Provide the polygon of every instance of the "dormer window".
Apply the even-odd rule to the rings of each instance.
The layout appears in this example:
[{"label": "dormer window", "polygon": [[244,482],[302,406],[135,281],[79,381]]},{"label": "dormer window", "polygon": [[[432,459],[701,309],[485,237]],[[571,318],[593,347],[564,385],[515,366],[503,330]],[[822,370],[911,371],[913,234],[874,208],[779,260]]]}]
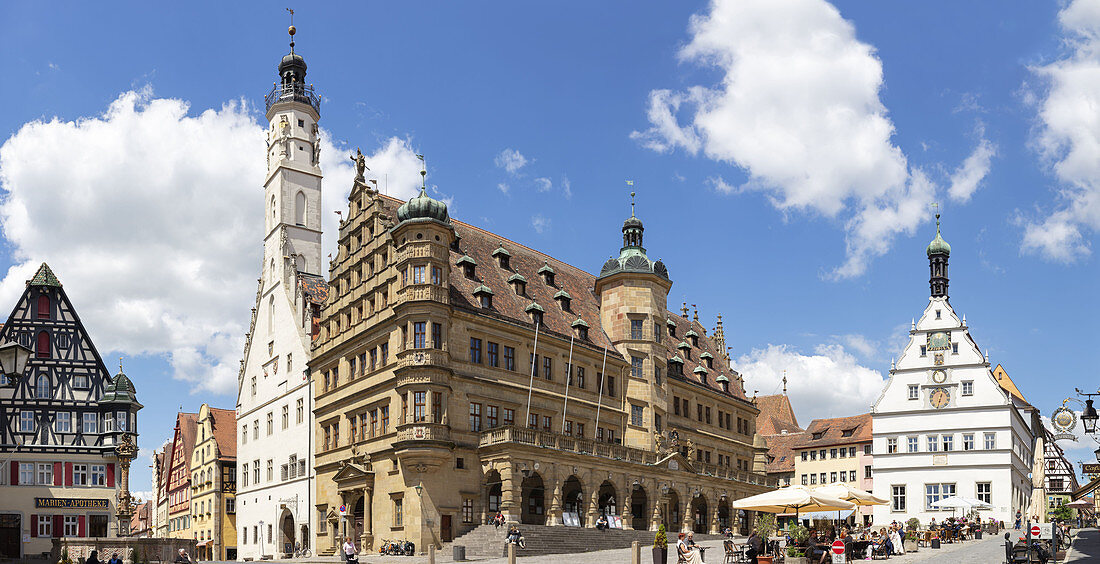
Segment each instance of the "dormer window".
[{"label": "dormer window", "polygon": [[487,309],[492,309],[492,301],[493,293],[491,289],[484,285],[482,285],[474,290],[473,294],[479,303],[480,307]]},{"label": "dormer window", "polygon": [[548,265],[548,262],[544,261],[544,265],[537,271],[539,275],[543,276],[546,285],[550,286],[554,286],[554,280],[555,272],[553,268]]},{"label": "dormer window", "polygon": [[517,273],[508,278],[508,283],[512,285],[516,294],[522,296],[526,296],[526,278]]},{"label": "dormer window", "polygon": [[855,428],[850,428],[852,429],[848,429],[842,430],[842,437],[850,437],[854,436]]},{"label": "dormer window", "polygon": [[693,330],[689,330],[685,335],[691,342],[693,347],[698,347],[698,341],[699,335]]},{"label": "dormer window", "polygon": [[477,264],[475,260],[467,255],[463,255],[457,262],[456,265],[462,267],[464,271],[464,275],[468,278],[473,278],[475,273],[475,268]]},{"label": "dormer window", "polygon": [[492,256],[498,260],[499,267],[503,269],[510,269],[510,253],[500,244],[497,249],[493,251]]},{"label": "dormer window", "polygon": [[700,357],[706,364],[708,369],[713,369],[713,356],[708,352],[703,352]]},{"label": "dormer window", "polygon": [[576,330],[577,338],[584,340],[588,340],[588,330],[589,326],[586,322],[579,318],[570,325]]},{"label": "dormer window", "polygon": [[571,296],[564,290],[561,290],[552,297],[559,302],[562,310],[567,312],[570,311]]},{"label": "dormer window", "polygon": [[695,368],[693,372],[698,376],[700,383],[705,385],[707,382],[707,370],[701,366]]},{"label": "dormer window", "polygon": [[819,431],[821,432],[816,432],[812,434],[812,440],[818,440],[822,439],[825,433],[825,431]]},{"label": "dormer window", "polygon": [[675,322],[671,319],[667,320],[668,333],[669,331],[669,336],[675,338],[676,336],[677,326]]},{"label": "dormer window", "polygon": [[544,308],[537,303],[533,302],[525,308],[525,312],[529,314],[533,323],[541,325],[543,321]]},{"label": "dormer window", "polygon": [[691,360],[691,355],[690,346],[686,343],[681,341],[677,346],[681,353],[685,355],[686,359]]},{"label": "dormer window", "polygon": [[668,360],[668,366],[669,374],[672,375],[683,376],[683,360],[676,355]]}]

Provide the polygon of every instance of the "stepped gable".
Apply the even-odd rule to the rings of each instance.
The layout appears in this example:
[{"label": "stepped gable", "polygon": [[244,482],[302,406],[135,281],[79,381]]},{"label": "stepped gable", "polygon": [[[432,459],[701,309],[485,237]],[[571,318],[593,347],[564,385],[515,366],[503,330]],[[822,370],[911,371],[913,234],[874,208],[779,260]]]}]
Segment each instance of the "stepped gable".
[{"label": "stepped gable", "polygon": [[198,413],[189,413],[179,412],[178,417],[184,452],[185,459],[189,460],[195,446],[197,433]]},{"label": "stepped gable", "polygon": [[[552,332],[567,339],[575,333],[571,324],[579,318],[589,326],[588,341],[576,340],[576,346],[588,346],[600,349],[607,347],[608,355],[622,358],[601,328],[598,302],[594,292],[595,276],[514,241],[457,220],[451,216],[450,221],[459,239],[458,250],[451,248],[450,297],[453,306],[491,317],[496,317],[529,327],[534,332],[534,324],[525,310],[533,302],[539,304],[544,310],[542,330]],[[480,307],[473,293],[482,284],[492,290],[492,311],[487,311]],[[518,296],[507,279],[518,273],[526,279],[526,296]],[[492,254],[501,244],[510,254],[510,269],[502,269]],[[463,268],[456,266],[462,256],[468,256],[476,262],[473,278],[466,278]],[[396,209],[402,201],[388,196],[382,196],[386,216],[396,218]],[[570,295],[570,311],[563,311],[561,305],[553,296],[563,289]],[[539,272],[545,263],[554,270],[554,286],[548,286]]]},{"label": "stepped gable", "polygon": [[768,448],[768,455],[767,474],[793,472],[795,467],[795,454],[792,448],[805,442],[808,435],[804,432],[799,431],[791,433],[783,433],[763,437]]},{"label": "stepped gable", "polygon": [[[675,337],[665,333],[664,339],[670,355],[677,356],[683,360],[683,380],[702,385],[699,376],[694,373],[694,369],[701,366],[707,370],[706,386],[720,393],[724,393],[716,378],[721,375],[730,380],[729,395],[744,400],[748,399],[739,382],[740,374],[730,368],[724,361],[726,350],[719,351],[702,325],[678,314],[668,311],[665,318],[676,325]],[[692,346],[690,360],[679,353],[678,345],[682,342],[691,345],[690,339],[686,336],[689,331],[694,331],[698,336],[698,346]],[[700,357],[705,351],[713,357],[714,368],[707,368]],[[669,376],[679,379],[679,376]]]},{"label": "stepped gable", "polygon": [[777,435],[785,431],[789,433],[798,433],[804,431],[798,424],[796,416],[790,403],[789,397],[783,394],[756,397],[756,404],[760,412],[757,419],[757,432],[763,436]]},{"label": "stepped gable", "polygon": [[237,437],[235,430],[236,428],[236,415],[235,410],[216,408],[208,408],[213,419],[213,433],[218,449],[220,458],[225,459],[236,459]]},{"label": "stepped gable", "polygon": [[[860,415],[845,417],[813,420],[805,431],[804,441],[794,448],[813,448],[860,442],[868,442],[872,440],[872,418],[870,413],[860,414]],[[845,430],[853,430],[852,436],[844,436]],[[821,437],[815,440],[814,436],[820,432]]]}]

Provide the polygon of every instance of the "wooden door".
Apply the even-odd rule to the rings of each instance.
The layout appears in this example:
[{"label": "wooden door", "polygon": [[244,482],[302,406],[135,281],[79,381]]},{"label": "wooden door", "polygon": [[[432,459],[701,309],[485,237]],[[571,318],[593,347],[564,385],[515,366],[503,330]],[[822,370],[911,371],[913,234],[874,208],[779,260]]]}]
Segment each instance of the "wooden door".
[{"label": "wooden door", "polygon": [[441,542],[449,542],[453,540],[452,527],[451,521],[452,517],[448,514],[441,515]]}]

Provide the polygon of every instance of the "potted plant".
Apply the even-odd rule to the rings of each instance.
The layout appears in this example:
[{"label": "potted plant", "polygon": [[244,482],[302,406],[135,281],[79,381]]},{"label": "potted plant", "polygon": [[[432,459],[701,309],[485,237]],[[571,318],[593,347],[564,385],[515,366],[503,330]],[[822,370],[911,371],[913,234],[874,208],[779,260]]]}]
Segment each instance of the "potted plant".
[{"label": "potted plant", "polygon": [[918,531],[920,526],[919,519],[914,517],[909,519],[906,524],[906,528],[903,543],[904,552],[918,552],[919,533]]},{"label": "potted plant", "polygon": [[775,555],[767,555],[767,539],[774,535],[776,528],[775,516],[772,514],[762,514],[758,519],[756,525],[757,532],[764,541],[765,550],[765,554],[757,556],[757,562],[761,564],[771,564]]},{"label": "potted plant", "polygon": [[653,559],[653,564],[667,564],[668,548],[668,543],[665,525],[661,524],[656,532],[652,551]]}]

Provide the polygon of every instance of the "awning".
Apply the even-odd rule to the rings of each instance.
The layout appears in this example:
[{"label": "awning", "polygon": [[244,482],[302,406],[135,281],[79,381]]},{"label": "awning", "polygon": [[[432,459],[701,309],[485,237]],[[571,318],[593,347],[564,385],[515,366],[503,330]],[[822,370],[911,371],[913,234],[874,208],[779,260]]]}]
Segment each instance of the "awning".
[{"label": "awning", "polygon": [[201,547],[209,545],[212,543],[212,539],[207,539],[209,540],[202,541],[196,544],[196,547]]},{"label": "awning", "polygon": [[[832,511],[821,511],[802,513],[799,515],[799,519],[820,520],[829,520],[844,519],[850,516],[854,513],[854,509],[846,509],[848,510]],[[780,516],[793,517],[795,513],[781,514]]]}]

